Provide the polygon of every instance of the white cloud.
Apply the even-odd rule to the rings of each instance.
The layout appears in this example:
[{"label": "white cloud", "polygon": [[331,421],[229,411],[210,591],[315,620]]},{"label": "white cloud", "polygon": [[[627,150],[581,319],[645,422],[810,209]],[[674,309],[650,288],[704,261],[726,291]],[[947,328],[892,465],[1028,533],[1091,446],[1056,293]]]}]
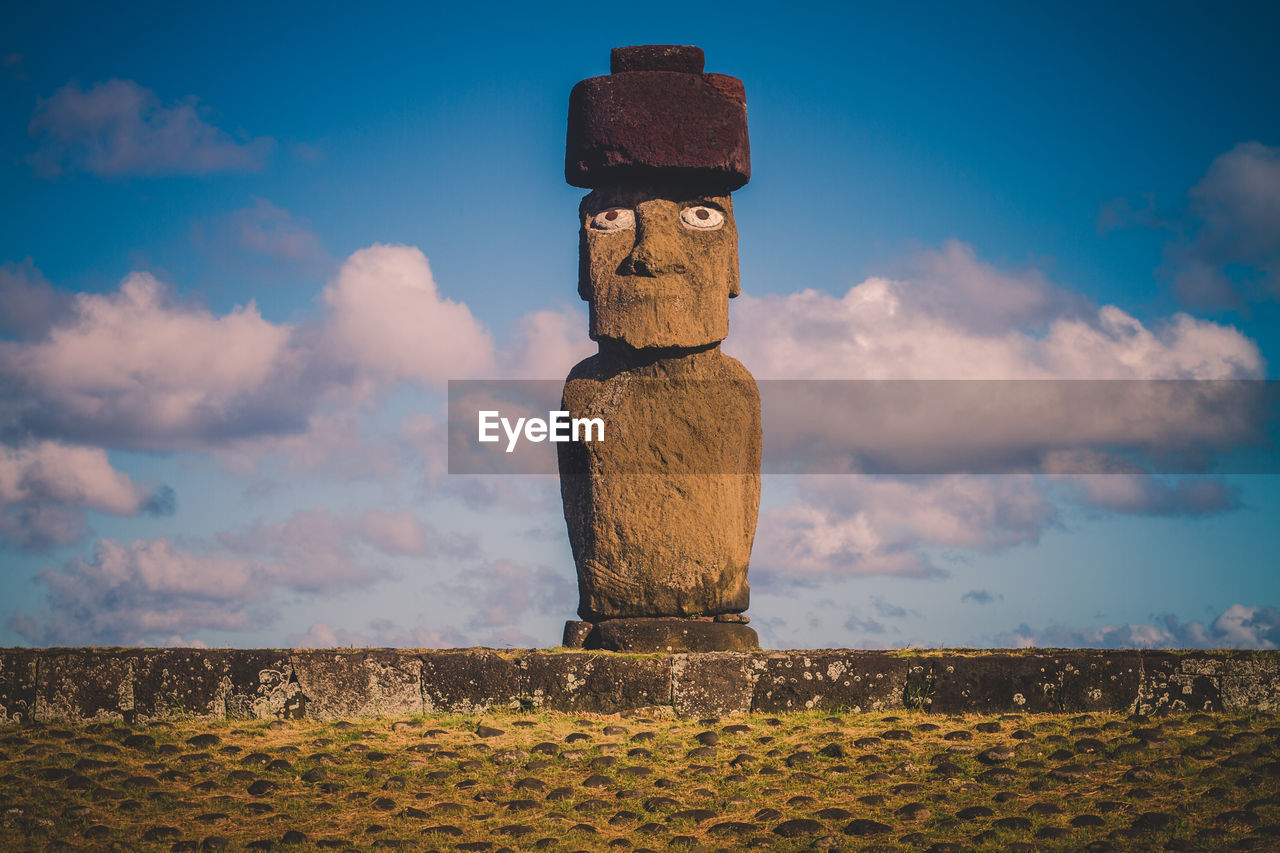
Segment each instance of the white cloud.
[{"label": "white cloud", "polygon": [[809,289],[787,295],[743,296],[736,300],[732,334],[724,346],[760,379],[1226,379],[1261,377],[1264,365],[1256,344],[1232,327],[1179,314],[1148,326],[1114,305],[1093,309],[1050,285],[1037,270],[1009,274],[978,260],[970,247],[953,241],[937,252],[923,252],[910,266],[923,272],[919,277],[902,279],[868,278],[839,297]]},{"label": "white cloud", "polygon": [[77,295],[72,314],[40,341],[28,343],[0,343],[0,370],[17,388],[23,418],[45,432],[99,444],[157,449],[203,444],[255,429],[268,431],[296,421],[297,414],[282,396],[297,384],[299,364],[289,329],[264,321],[252,303],[222,316],[172,299],[157,279],[146,273],[131,273],[115,293]]},{"label": "white cloud", "polygon": [[270,137],[236,139],[207,120],[194,97],[164,106],[155,93],[129,80],[111,79],[84,89],[72,81],[45,100],[41,98],[29,126],[30,135],[38,140],[38,148],[29,160],[40,174],[53,177],[65,171],[84,171],[101,177],[154,176],[254,171],[262,167],[275,145]]},{"label": "white cloud", "polygon": [[1230,606],[1207,625],[1197,620],[1182,622],[1172,615],[1165,615],[1150,623],[1131,623],[1082,628],[1054,625],[1041,629],[1034,629],[1024,624],[1012,631],[996,635],[994,645],[1006,647],[1175,648],[1215,648],[1274,649],[1280,646],[1280,612],[1271,607],[1248,606],[1237,603]]},{"label": "white cloud", "polygon": [[330,596],[364,588],[392,576],[386,557],[473,556],[476,544],[463,536],[441,534],[409,513],[372,510],[350,518],[319,509],[299,512],[276,524],[256,523],[243,533],[219,535],[217,547],[187,547],[164,537],[123,543],[107,539],[97,541],[93,559],[71,559],[60,570],[48,566],[37,573],[35,581],[46,588],[47,604],[39,613],[16,613],[9,626],[35,644],[121,644],[156,643],[176,634],[188,639],[202,631],[240,631],[263,623],[287,595]]},{"label": "white cloud", "polygon": [[365,540],[385,553],[395,555],[423,555],[427,553],[429,541],[434,536],[427,526],[412,513],[407,510],[392,512],[370,509],[357,522],[359,533]]},{"label": "white cloud", "polygon": [[520,318],[509,345],[499,354],[502,377],[514,379],[562,380],[576,363],[596,353],[598,347],[587,335],[588,319],[582,312],[572,308],[566,308],[558,311],[545,310],[532,312]]},{"label": "white cloud", "polygon": [[[314,322],[297,325],[275,324],[262,317],[253,303],[220,315],[176,298],[150,273],[132,272],[114,293],[77,295],[66,315],[36,340],[0,341],[0,388],[8,387],[0,412],[28,433],[140,450],[220,450],[247,456],[270,452],[297,454],[302,466],[316,468],[322,456],[340,460],[337,446],[355,447],[363,438],[350,408],[406,381],[438,389],[446,379],[495,375],[498,371],[493,338],[465,305],[440,296],[423,253],[411,247],[377,246],[353,253],[323,293],[324,310]],[[550,314],[530,320],[524,341],[545,341],[562,353],[569,351],[552,339],[564,329]]]},{"label": "white cloud", "polygon": [[452,378],[490,378],[496,371],[493,338],[465,304],[444,298],[439,292],[426,257],[416,247],[379,245],[353,253],[344,263],[335,280],[325,288],[322,298],[329,310],[320,335],[326,357],[355,371],[358,375],[388,383],[410,380],[435,387]]},{"label": "white cloud", "polygon": [[923,549],[937,546],[990,551],[1035,542],[1057,513],[1030,476],[985,477],[953,475],[942,477],[892,479],[861,476],[821,476],[797,478],[797,500],[762,512],[753,559],[753,575],[765,584],[792,583],[811,584],[824,579],[841,576],[894,575],[913,577],[941,576],[944,572],[931,561]]},{"label": "white cloud", "polygon": [[146,488],[113,468],[105,451],[95,447],[71,446],[50,440],[15,446],[0,445],[0,536],[23,547],[36,548],[69,544],[79,539],[85,531],[84,510],[91,510],[119,516],[130,516],[145,512],[159,513],[171,511],[173,496],[168,487]]},{"label": "white cloud", "polygon": [[[1013,462],[1057,476],[1057,493],[1091,506],[1121,512],[1205,514],[1231,507],[1233,494],[1211,481],[1145,481],[1127,470],[1116,476],[1073,477],[1081,470],[1105,470],[1102,463],[1074,468],[1065,452],[1101,445],[1157,450],[1189,441],[1228,443],[1249,433],[1249,425],[1197,395],[1167,396],[1181,387],[1151,382],[1147,392],[1065,411],[1018,388],[1065,394],[1079,386],[1050,379],[1260,379],[1265,369],[1257,345],[1236,329],[1181,314],[1146,324],[1115,306],[1094,307],[1054,286],[1038,270],[1003,271],[979,260],[970,247],[954,242],[912,259],[904,279],[869,278],[838,296],[813,291],[738,300],[727,348],[760,379],[988,380],[1045,379],[1033,386],[953,382],[908,406],[864,406],[851,421],[837,389],[812,386],[821,397],[802,404],[786,400],[766,411],[767,460],[821,458],[823,472],[847,470],[830,464],[855,449],[888,470],[928,472],[1006,470]],[[1034,542],[1057,517],[1050,485],[1028,476],[981,477],[959,474],[936,477],[814,477],[797,479],[797,500],[762,513],[752,568],[771,583],[805,583],[835,575],[937,576],[941,571],[927,553],[930,548],[993,550]],[[989,410],[998,402],[1009,407],[1009,417],[993,418]]]},{"label": "white cloud", "polygon": [[1204,516],[1235,509],[1240,505],[1239,490],[1215,478],[1190,476],[1178,478],[1162,477],[1139,473],[1055,473],[1051,464],[1045,468],[1053,481],[1061,486],[1070,499],[1088,507],[1115,513],[1175,516],[1179,515]]},{"label": "white cloud", "polygon": [[47,608],[40,614],[16,613],[9,626],[34,644],[45,645],[133,645],[169,635],[210,630],[242,630],[263,612],[265,585],[263,565],[251,558],[223,553],[197,554],[180,548],[166,538],[122,543],[100,539],[92,560],[72,559],[59,571],[47,566],[36,574],[36,581],[47,589]]}]

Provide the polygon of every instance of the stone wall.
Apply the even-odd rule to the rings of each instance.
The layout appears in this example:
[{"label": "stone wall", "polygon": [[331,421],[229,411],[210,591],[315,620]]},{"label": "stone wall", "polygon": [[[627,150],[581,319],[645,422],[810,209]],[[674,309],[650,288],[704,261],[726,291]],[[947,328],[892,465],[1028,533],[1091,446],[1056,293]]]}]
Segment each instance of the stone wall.
[{"label": "stone wall", "polygon": [[652,655],[524,650],[242,650],[61,648],[0,650],[0,718],[9,723],[62,720],[121,719],[130,722],[175,717],[233,718],[334,718],[480,712],[497,709],[614,713],[642,707],[667,706],[683,716],[722,716],[752,711],[775,713],[809,708],[857,713],[907,707],[936,712],[1239,711],[1280,709],[1280,652],[1185,652],[1072,650],[899,652],[832,650]]}]

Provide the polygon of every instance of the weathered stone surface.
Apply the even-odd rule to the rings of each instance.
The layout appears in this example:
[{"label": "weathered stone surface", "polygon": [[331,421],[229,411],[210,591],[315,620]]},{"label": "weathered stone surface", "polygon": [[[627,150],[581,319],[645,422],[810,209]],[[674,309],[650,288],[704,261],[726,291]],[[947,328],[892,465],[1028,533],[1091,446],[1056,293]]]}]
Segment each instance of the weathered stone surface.
[{"label": "weathered stone surface", "polygon": [[568,620],[565,625],[562,644],[568,648],[583,649],[587,638],[594,626],[589,622],[574,620]]},{"label": "weathered stone surface", "polygon": [[771,652],[763,656],[763,668],[756,686],[752,709],[761,712],[776,712],[817,708],[842,708],[863,712],[902,707],[910,667],[905,659],[878,652],[831,651],[827,652]]},{"label": "weathered stone surface", "polygon": [[304,697],[295,675],[289,652],[272,650],[237,650],[228,653],[220,687],[227,717],[234,719],[291,719],[304,717],[306,711]]},{"label": "weathered stone surface", "polygon": [[559,443],[562,498],[579,580],[579,615],[592,622],[621,617],[710,615],[745,610],[750,602],[747,572],[759,505],[760,409],[755,383],[741,365],[714,349],[683,356],[629,361],[604,346],[600,354],[576,366],[565,386],[564,407],[575,417],[600,417],[608,424],[605,442]]},{"label": "weathered stone surface", "polygon": [[669,662],[665,659],[598,654],[543,654],[532,651],[511,657],[486,650],[432,652],[423,655],[423,698],[425,710],[467,713],[481,712],[494,708],[517,708],[609,713],[635,708],[670,704],[671,687]]},{"label": "weathered stone surface", "polygon": [[599,713],[615,713],[632,708],[671,704],[670,660],[656,657],[638,657],[603,654],[553,655],[532,653],[519,659],[524,673],[520,684],[521,702],[530,702],[533,706],[562,711],[577,711]]},{"label": "weathered stone surface", "polygon": [[[109,719],[138,720],[167,716],[258,717],[404,716],[422,711],[476,713],[497,707],[604,713],[669,706],[684,715],[721,716],[750,711],[773,713],[811,708],[839,708],[863,712],[902,707],[957,713],[1022,711],[1184,713],[1205,708],[1236,713],[1273,710],[1280,691],[1280,653],[1053,650],[1038,653],[945,651],[916,654],[838,650],[740,653],[618,654],[609,652],[549,653],[534,651],[451,650],[413,654],[388,650],[294,653],[298,676],[287,652],[267,650],[0,649],[0,693],[9,708],[35,710],[20,720],[7,710],[6,722]],[[1186,760],[1255,760],[1200,746]],[[1109,739],[1077,738],[1076,751],[1097,754]],[[1000,723],[983,723],[978,731],[999,731]],[[1072,753],[1065,750],[1055,763],[1070,761]],[[980,780],[999,781],[986,770]]]},{"label": "weathered stone surface", "polygon": [[105,649],[58,649],[41,652],[37,664],[36,716],[40,721],[61,720],[115,719],[131,722],[134,717],[133,675],[136,652]]},{"label": "weathered stone surface", "polygon": [[169,649],[141,653],[134,659],[134,710],[138,721],[188,716],[222,718],[226,716],[223,682],[229,653],[221,650]]},{"label": "weathered stone surface", "polygon": [[1006,654],[992,653],[940,657],[922,656],[911,661],[920,668],[921,683],[918,707],[943,712],[971,710],[983,713],[1001,711],[1054,712],[1062,710],[1061,660],[1042,654]]},{"label": "weathered stone surface", "polygon": [[625,72],[646,70],[680,72],[694,74],[702,74],[705,64],[705,56],[703,50],[697,46],[677,45],[640,45],[614,48],[611,51],[611,73],[615,74]]},{"label": "weathered stone surface", "polygon": [[[579,205],[579,296],[589,303],[589,332],[592,340],[622,342],[635,349],[704,347],[723,340],[728,334],[728,300],[740,294],[737,235],[732,198],[728,195],[705,195],[690,186],[603,187],[587,195]],[[691,227],[692,222],[705,223],[700,214],[714,227]]]},{"label": "weathered stone surface", "polygon": [[1222,702],[1218,669],[1213,658],[1157,651],[1143,653],[1140,659],[1142,664],[1138,694],[1133,710],[1139,713],[1151,713],[1157,711],[1184,713],[1190,711],[1214,711],[1222,709]]},{"label": "weathered stone surface", "polygon": [[1126,707],[1136,694],[1143,667],[1141,652],[1133,651],[1065,650],[1054,656],[1054,661],[1061,661],[1060,693],[1062,708],[1073,711],[1099,711]]},{"label": "weathered stone surface", "polygon": [[1248,710],[1275,711],[1280,710],[1280,662],[1273,656],[1259,654],[1253,655],[1223,656],[1212,661],[1219,668],[1220,692],[1223,710],[1233,712]]},{"label": "weathered stone surface", "polygon": [[708,653],[675,655],[670,658],[672,704],[680,715],[704,717],[748,713],[752,708],[752,696],[764,664],[757,656],[745,653],[714,652]]},{"label": "weathered stone surface", "polygon": [[613,50],[610,75],[582,80],[570,93],[565,172],[568,183],[582,188],[660,178],[715,184],[731,191],[750,179],[750,158],[743,82],[727,75],[702,73],[704,61],[701,49],[682,46],[636,46]]},{"label": "weathered stone surface", "polygon": [[759,648],[758,636],[754,630],[740,623],[722,623],[704,619],[667,618],[632,618],[607,620],[596,625],[586,640],[586,648],[614,651],[653,652],[751,651]]},{"label": "weathered stone surface", "polygon": [[509,707],[513,702],[518,706],[522,697],[522,674],[519,660],[488,650],[459,650],[427,653],[422,656],[421,675],[423,710],[427,713],[439,712],[458,713],[478,713],[497,707]]},{"label": "weathered stone surface", "polygon": [[421,677],[422,661],[417,655],[393,651],[371,650],[355,652],[318,651],[294,653],[291,658],[294,674],[305,700],[307,716],[323,719],[332,719],[355,716],[394,716],[423,713]]},{"label": "weathered stone surface", "polygon": [[37,652],[25,649],[0,649],[0,723],[27,723],[33,720],[36,707],[36,670]]}]

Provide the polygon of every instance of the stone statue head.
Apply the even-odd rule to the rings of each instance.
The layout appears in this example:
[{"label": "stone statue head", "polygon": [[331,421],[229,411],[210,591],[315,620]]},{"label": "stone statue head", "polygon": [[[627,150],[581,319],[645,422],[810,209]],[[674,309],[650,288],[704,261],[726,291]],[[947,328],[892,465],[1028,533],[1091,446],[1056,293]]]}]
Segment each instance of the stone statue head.
[{"label": "stone statue head", "polygon": [[697,348],[718,343],[728,335],[728,299],[739,294],[737,235],[730,192],[746,183],[750,174],[744,92],[740,79],[703,72],[702,50],[683,46],[637,46],[613,50],[611,75],[583,80],[571,92],[566,167],[568,183],[591,189],[580,205],[579,295],[590,304],[590,333],[593,340],[619,342],[634,348]]},{"label": "stone statue head", "polygon": [[695,187],[675,185],[617,185],[593,190],[581,203],[579,294],[590,304],[590,334],[593,340],[619,341],[635,348],[697,347],[720,342],[728,335],[728,299],[739,294],[737,235],[730,194],[721,191],[697,192]]}]

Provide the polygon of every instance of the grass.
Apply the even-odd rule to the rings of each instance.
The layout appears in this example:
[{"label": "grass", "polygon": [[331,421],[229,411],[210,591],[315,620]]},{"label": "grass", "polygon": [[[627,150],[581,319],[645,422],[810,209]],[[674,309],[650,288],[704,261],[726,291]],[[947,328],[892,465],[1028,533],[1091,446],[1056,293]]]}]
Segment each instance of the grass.
[{"label": "grass", "polygon": [[1278,849],[1280,837],[1280,727],[1270,715],[1188,715],[1149,719],[1115,714],[955,716],[906,711],[871,714],[797,712],[778,717],[757,715],[700,721],[654,715],[502,714],[341,721],[245,722],[181,721],[131,727],[115,723],[0,728],[0,849],[196,850],[200,849],[613,850],[646,849],[773,850],[946,849],[1027,850]]}]

